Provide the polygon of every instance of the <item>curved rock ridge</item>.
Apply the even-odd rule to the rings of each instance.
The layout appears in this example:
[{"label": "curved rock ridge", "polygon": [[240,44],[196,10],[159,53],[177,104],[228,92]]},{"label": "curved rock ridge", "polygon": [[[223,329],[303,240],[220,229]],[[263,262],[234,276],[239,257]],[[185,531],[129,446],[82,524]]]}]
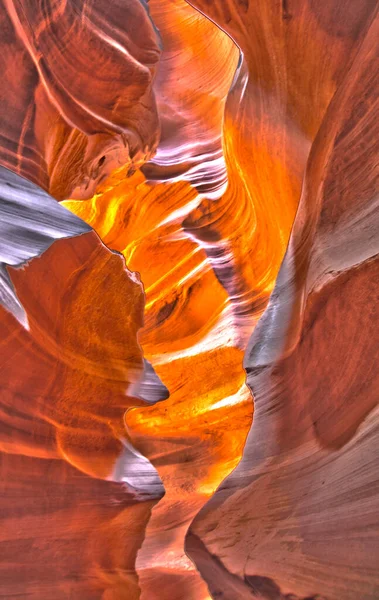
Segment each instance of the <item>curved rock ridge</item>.
[{"label": "curved rock ridge", "polygon": [[[252,411],[249,393],[245,385],[242,364],[243,351],[238,328],[225,290],[218,280],[204,250],[182,226],[182,222],[200,202],[199,190],[168,168],[162,175],[167,182],[154,184],[138,173],[115,188],[86,201],[65,201],[65,205],[93,226],[106,245],[122,253],[129,268],[140,273],[146,292],[145,325],[141,332],[140,340],[144,353],[170,391],[170,399],[147,409],[129,411],[126,420],[133,444],[153,463],[162,478],[166,493],[153,512],[137,562],[142,599],[159,600],[164,593],[172,600],[186,599],[203,600],[209,597],[206,586],[184,551],[184,533],[197,512],[240,458]],[[183,111],[183,127],[166,131],[162,117],[162,148],[170,152],[175,149],[173,134],[180,145],[187,135],[192,146],[179,148],[174,160],[185,166],[183,151],[197,152],[196,139],[200,139],[211,150],[221,133],[226,94],[232,84],[238,62],[238,50],[228,37],[200,13],[185,3],[150,2],[150,11],[160,31],[163,43],[162,60],[168,67],[157,74],[155,89],[164,82],[167,73],[166,97],[171,107],[180,106]],[[165,98],[156,90],[159,106],[163,107]],[[205,65],[200,58],[207,48]],[[231,409],[234,417],[231,424],[228,419]],[[172,85],[177,77],[181,84]]]},{"label": "curved rock ridge", "polygon": [[[362,41],[373,10],[372,2],[355,3],[354,10],[345,10],[337,0],[320,7],[312,2],[292,2],[290,14],[287,6],[276,2],[250,3],[196,3],[197,7],[214,21],[208,23],[212,44],[221,51],[206,57],[209,75],[218,69],[228,44],[236,51],[226,31],[240,47],[243,59],[222,63],[230,67],[229,92],[224,116],[217,127],[223,126],[223,148],[230,182],[225,192],[202,198],[201,182],[186,176],[185,147],[180,147],[181,128],[178,133],[178,154],[173,143],[175,131],[165,126],[164,106],[169,114],[181,92],[180,80],[187,74],[180,61],[181,45],[185,39],[188,55],[200,56],[201,41],[187,35],[185,15],[201,31],[206,31],[205,16],[178,2],[162,3],[150,1],[150,10],[159,25],[163,42],[162,60],[167,62],[167,79],[178,77],[172,103],[157,93],[162,119],[162,143],[156,157],[168,155],[168,164],[148,163],[143,169],[148,182],[139,173],[116,188],[85,202],[68,201],[66,205],[94,227],[106,244],[124,254],[128,266],[140,272],[147,294],[146,322],[140,338],[147,356],[172,393],[167,403],[128,412],[127,423],[134,445],[158,467],[167,493],[153,512],[137,562],[143,600],[159,600],[166,591],[170,599],[204,600],[209,596],[183,554],[182,541],[189,522],[226,474],[234,468],[242,451],[252,412],[240,368],[241,351],[266,305],[286,249],[301,192],[309,152],[328,107]],[[247,572],[246,578],[234,569],[231,578],[230,600],[272,581],[272,589],[291,598],[296,586],[277,583],[275,574]],[[215,597],[227,590],[224,578],[218,576],[211,586],[211,560],[203,563],[190,551]],[[185,114],[192,114],[191,131],[201,131],[202,113],[188,100]],[[228,539],[216,540],[220,547],[237,545],[244,526],[241,522]],[[204,67],[193,61],[193,76]],[[317,589],[299,594],[301,598],[319,593]],[[191,531],[195,536],[203,511]],[[154,181],[167,180],[167,184],[150,185]],[[204,197],[210,191],[204,178]],[[165,54],[165,48],[172,48],[175,52]]]},{"label": "curved rock ridge", "polygon": [[187,536],[187,550],[207,582],[213,597],[229,599],[255,597],[270,599],[316,597],[331,600],[374,600],[379,594],[378,562],[379,558],[379,484],[376,465],[379,455],[377,394],[379,383],[375,361],[379,340],[374,324],[378,317],[379,236],[378,189],[379,161],[377,105],[379,93],[377,77],[379,20],[376,7],[360,31],[359,42],[327,111],[312,146],[303,183],[301,199],[286,253],[267,309],[253,333],[244,360],[248,383],[255,400],[254,423],[247,440],[242,461],[195,519]]},{"label": "curved rock ridge", "polygon": [[62,3],[55,1],[3,0],[0,22],[3,51],[0,60],[0,68],[3,78],[0,115],[0,162],[5,166],[25,176],[48,191],[57,199],[91,197],[112,172],[113,181],[121,181],[154,154],[159,138],[159,122],[152,84],[160,51],[159,36],[149,16],[146,4],[139,0],[113,1],[111,11],[107,2],[68,1]]},{"label": "curved rock ridge", "polygon": [[[181,212],[187,209],[195,194],[188,185],[176,183],[150,187],[136,173],[130,181],[136,183],[132,189],[127,182],[118,186],[118,196],[111,191],[91,201],[65,202],[92,225],[106,244],[122,252],[129,267],[139,272],[144,283],[146,295],[145,324],[139,337],[145,355],[170,391],[170,399],[151,407],[128,411],[126,422],[133,445],[153,463],[162,478],[166,494],[154,509],[137,562],[142,598],[160,600],[164,589],[172,600],[183,598],[205,600],[208,596],[206,587],[184,552],[183,539],[190,522],[226,474],[235,466],[241,455],[246,433],[251,421],[251,401],[244,380],[242,365],[243,352],[239,345],[238,330],[224,289],[215,276],[204,251],[182,232]],[[231,410],[234,418],[230,423]]]},{"label": "curved rock ridge", "polygon": [[129,407],[154,403],[168,397],[168,391],[144,357],[137,336],[143,323],[144,293],[139,277],[126,269],[123,257],[107,249],[90,226],[70,212],[37,186],[0,166],[0,254],[5,283],[1,291],[0,324],[0,465],[1,481],[0,568],[1,594],[5,597],[56,598],[64,600],[69,597],[93,600],[97,598],[122,598],[127,588],[128,598],[137,599],[140,593],[134,563],[153,504],[165,493],[162,482],[155,468],[131,443],[124,421],[124,414]]},{"label": "curved rock ridge", "polygon": [[[35,418],[48,422],[56,440],[51,449],[46,448],[47,455],[55,452],[90,475],[128,482],[133,487],[150,492],[143,479],[151,476],[161,492],[159,479],[151,465],[131,447],[126,434],[122,434],[122,420],[126,407],[142,401],[150,404],[168,397],[168,390],[161,382],[149,362],[144,359],[136,336],[143,323],[144,297],[143,288],[138,275],[127,270],[122,256],[107,249],[89,226],[36,186],[6,169],[0,167],[1,229],[1,258],[7,266],[8,282],[29,326],[27,331],[17,328],[11,316],[2,312],[4,331],[14,331],[12,336],[3,338],[2,356],[6,364],[3,381],[10,396],[27,385],[29,366],[9,364],[8,344],[22,353],[43,370],[51,368],[49,381],[28,392],[38,401],[36,406],[31,405],[21,422]],[[22,439],[30,440],[31,448],[27,453],[33,455],[33,448],[43,446],[44,435],[40,440],[36,432],[17,427]],[[4,450],[23,454],[24,447],[15,434],[1,443]],[[112,476],[112,465],[121,451],[122,455],[115,467],[118,476]],[[151,470],[138,482],[138,464],[144,472]],[[77,395],[80,388],[85,408],[81,407]],[[127,309],[123,317],[119,314],[125,302]],[[113,317],[115,321],[110,332],[107,328]],[[86,397],[85,382],[91,395]]]},{"label": "curved rock ridge", "polygon": [[[215,201],[205,198],[184,222],[184,226],[204,247],[220,280],[227,290],[240,323],[242,342],[247,342],[254,325],[254,317],[264,311],[285,252],[300,196],[304,172],[311,145],[346,67],[357,47],[376,3],[369,0],[351,2],[348,11],[340,0],[329,0],[320,6],[314,1],[293,0],[282,3],[275,0],[256,2],[245,0],[195,0],[190,2],[232,38],[241,51],[242,59],[226,104],[224,119],[223,143],[228,175],[228,188],[221,198]],[[243,332],[246,321],[250,325]]]},{"label": "curved rock ridge", "polygon": [[[182,377],[189,363],[191,369],[196,365],[199,350],[205,340],[204,365],[192,382],[188,381],[182,391],[178,390],[173,402],[182,405],[178,410],[186,415],[185,427],[176,431],[177,437],[167,444],[164,439],[173,422],[165,418],[165,409],[148,417],[155,420],[154,429],[158,443],[162,443],[161,460],[169,472],[172,459],[172,451],[177,445],[179,462],[170,478],[175,493],[182,496],[176,514],[177,540],[173,543],[172,535],[166,529],[161,551],[167,550],[171,599],[175,594],[206,598],[206,588],[194,567],[184,554],[183,543],[185,528],[220,480],[234,465],[240,456],[244,437],[248,427],[251,410],[241,368],[242,353],[235,343],[235,328],[226,303],[226,294],[215,277],[204,253],[181,231],[180,221],[198,201],[197,192],[187,184],[171,183],[172,201],[168,198],[166,186],[160,186],[159,191],[165,200],[146,212],[146,206],[155,199],[151,189],[136,172],[132,186],[125,182],[116,187],[122,177],[111,163],[111,177],[97,187],[90,182],[89,188],[71,186],[82,178],[88,156],[86,151],[83,158],[83,145],[87,144],[90,152],[97,157],[95,173],[101,178],[107,165],[103,160],[103,147],[110,137],[101,133],[84,134],[76,129],[70,134],[66,133],[66,125],[53,106],[47,90],[39,83],[34,95],[37,114],[36,120],[29,115],[28,119],[38,124],[38,141],[28,127],[25,135],[16,131],[15,139],[20,140],[17,169],[24,175],[40,184],[58,199],[69,196],[79,198],[83,214],[91,204],[95,211],[103,204],[101,237],[111,248],[123,252],[129,266],[142,272],[149,303],[144,331],[140,338],[148,357],[159,363],[159,375],[163,371],[170,385],[174,381],[178,366]],[[104,359],[105,346],[100,349],[96,368],[91,365],[91,377],[95,377],[92,390],[89,376],[82,381],[79,373],[86,368],[86,362],[73,370],[79,377],[66,390],[63,404],[70,402],[69,414],[77,401],[77,393],[79,388],[88,407],[83,414],[80,406],[79,422],[75,431],[59,432],[59,454],[82,471],[92,476],[95,483],[91,484],[78,471],[78,475],[64,462],[59,460],[58,477],[61,471],[68,481],[67,489],[59,488],[67,507],[67,517],[73,518],[71,505],[68,501],[71,487],[78,478],[78,493],[91,508],[91,513],[102,522],[99,545],[104,540],[100,568],[97,563],[98,558],[89,557],[74,570],[64,550],[58,556],[63,571],[69,562],[69,571],[60,576],[53,569],[50,576],[45,572],[43,586],[38,577],[42,578],[41,554],[37,553],[35,560],[39,566],[34,577],[28,569],[21,570],[23,582],[14,584],[14,571],[9,574],[9,591],[33,592],[37,596],[43,594],[65,598],[68,590],[75,597],[94,597],[89,590],[96,584],[106,598],[126,597],[131,599],[139,595],[134,568],[135,553],[142,540],[144,529],[152,503],[146,499],[162,495],[160,480],[153,480],[157,473],[143,457],[148,436],[143,435],[142,443],[134,444],[139,434],[117,421],[125,410],[124,390],[121,406],[112,417],[118,424],[112,438],[108,436],[109,418],[108,401],[117,402],[118,386],[124,388],[124,379],[106,393],[98,393],[96,372]],[[213,57],[215,72],[210,83],[207,83],[207,68],[203,68],[202,78],[203,94],[198,93],[197,119],[194,127],[191,126],[191,101],[186,100],[184,114],[177,127],[183,147],[191,137],[201,137],[200,156],[198,146],[188,150],[184,161],[191,161],[194,173],[199,162],[208,162],[212,171],[212,160],[225,179],[223,163],[220,157],[222,116],[224,103],[238,59],[238,52],[233,43],[193,9],[182,2],[180,9],[182,27],[190,24],[192,32],[197,32],[192,48],[185,58],[185,69],[195,71],[201,66],[194,53],[197,48],[207,48],[204,38],[211,47],[208,51],[209,57]],[[100,342],[96,327],[89,324],[97,317],[104,320],[103,331],[112,330],[112,338],[125,328],[132,335],[126,313],[118,320],[117,311],[119,306],[137,311],[140,301],[139,297],[135,297],[136,309],[130,296],[126,305],[122,288],[113,271],[105,278],[100,268],[101,261],[94,252],[86,262],[86,269],[90,269],[90,260],[94,261],[93,278],[105,279],[99,291],[104,297],[91,297],[91,313],[73,318],[72,331],[81,331],[85,357],[96,339]],[[141,397],[150,403],[167,396],[167,388],[157,390],[155,374],[146,360],[144,366],[145,378],[140,381],[138,373],[126,384],[131,406]],[[224,386],[217,376],[207,382],[195,413],[194,400],[187,406],[185,400],[203,378],[204,371],[212,367],[212,361],[215,356],[233,375],[231,383]],[[165,569],[159,556],[151,562],[142,558],[144,580],[142,584],[148,594],[161,593],[156,581],[161,579]],[[32,473],[31,489],[25,500],[25,513],[31,512],[34,489],[46,495],[50,503],[55,506],[53,495],[47,493],[42,479],[46,469],[53,468],[32,462],[27,467]],[[224,420],[228,409],[223,404],[225,396],[236,397],[236,426],[226,431],[221,440],[216,431],[219,414]],[[104,487],[99,492],[99,476],[129,483],[122,504],[111,481],[107,493]],[[29,65],[35,76],[27,52],[16,37],[12,48],[15,55],[14,62]],[[178,266],[168,273],[167,264],[157,260],[157,239],[164,230],[167,236],[161,253]],[[81,548],[87,546],[80,532],[71,534],[69,527],[64,542],[71,553],[75,543]],[[41,534],[39,543],[46,546],[46,557],[51,556],[62,546],[60,534],[56,543]],[[113,504],[120,504],[120,517],[111,521],[107,516],[107,502],[113,503],[113,495],[117,496]],[[46,144],[53,167],[47,174],[38,165],[44,164],[44,152],[37,156],[41,147],[45,148]],[[168,60],[172,66],[172,81],[179,69],[183,69],[183,57],[179,62],[171,51]],[[22,494],[22,460],[18,464],[12,453],[10,462],[21,479],[16,492]],[[26,564],[22,543],[14,542],[15,562]],[[203,115],[201,102],[204,98],[208,110],[214,114],[212,129],[207,126],[208,117]],[[210,419],[205,416],[208,403],[215,406],[212,429],[208,432]],[[173,329],[171,317],[182,313],[183,328]],[[12,529],[19,521],[11,515],[5,539],[10,542]],[[187,96],[179,91],[173,100],[174,112]],[[100,496],[99,505],[94,512],[92,498],[88,499],[90,489]],[[89,534],[89,516],[82,534],[93,540],[96,536],[97,527]],[[188,74],[186,85],[197,92],[198,80]],[[196,484],[188,488],[186,480],[196,470],[198,474]],[[140,115],[138,119],[138,127],[145,126],[151,132],[149,121]],[[49,442],[40,439],[39,451],[48,453]],[[185,46],[177,30],[175,43],[180,46],[183,54]],[[12,40],[16,30],[8,18],[7,25]],[[93,402],[101,414],[87,415]],[[81,202],[87,196],[91,196],[97,190],[96,201]],[[113,311],[107,308],[117,294],[119,298]],[[71,367],[79,360],[76,354],[66,361]],[[171,499],[160,514],[169,514],[171,510]],[[107,189],[114,187],[113,201],[108,203],[108,210],[103,207],[113,194]],[[155,455],[156,439],[149,446],[149,453]],[[176,159],[180,170],[183,159],[181,150]],[[58,413],[56,420],[64,419],[63,426],[69,416]],[[134,505],[136,499],[145,501],[138,510]],[[43,334],[51,337],[50,322]],[[13,125],[22,120],[12,113]],[[198,439],[191,459],[191,448],[194,444],[194,436]],[[20,82],[28,82],[27,77],[20,73]],[[200,440],[204,429],[206,433],[205,444]],[[152,538],[152,546],[156,546],[157,538],[156,534]],[[103,535],[109,525],[109,540]],[[49,255],[44,254],[41,260],[45,264]],[[61,247],[59,254],[65,255],[67,249]],[[92,581],[88,574],[92,567],[94,572]],[[138,488],[131,497],[133,483]],[[231,63],[225,71],[225,58]],[[120,156],[123,168],[127,158]],[[174,353],[177,364],[170,364]],[[127,379],[133,374],[130,364]],[[181,467],[182,461],[187,462],[188,468]],[[151,249],[146,259],[146,250],[150,244]],[[220,472],[218,462],[225,462]],[[230,338],[227,330],[230,325],[232,333]],[[119,322],[116,329],[113,324],[114,319]],[[34,337],[36,323],[30,333]],[[71,369],[67,369],[67,376],[71,378]],[[66,144],[61,148],[58,138]],[[30,321],[30,306],[26,306]],[[97,433],[101,421],[102,433]],[[223,442],[224,438],[230,439],[230,444]],[[156,494],[151,490],[156,482]],[[103,292],[111,285],[108,295]],[[82,519],[85,512],[78,509]],[[36,370],[40,362],[36,356]],[[160,435],[160,421],[164,422]],[[58,339],[57,352],[62,342]],[[227,349],[221,349],[225,340]],[[176,285],[178,275],[181,285]],[[10,59],[5,55],[4,64]],[[74,583],[75,576],[81,583]],[[33,262],[27,268],[35,268]],[[202,308],[197,310],[198,300]],[[22,372],[19,380],[25,380]],[[12,14],[13,23],[18,23]],[[139,30],[135,26],[133,35]],[[165,8],[161,2],[160,11]],[[64,308],[66,298],[61,302]],[[194,419],[188,419],[192,412]]]},{"label": "curved rock ridge", "polygon": [[[191,600],[260,598],[266,600],[375,600],[378,595],[377,409],[376,336],[378,259],[377,186],[377,4],[371,0],[284,1],[214,0],[149,0],[149,11],[137,0],[117,2],[5,0],[0,22],[4,42],[0,60],[4,84],[0,93],[0,162],[49,192],[77,215],[78,235],[44,244],[44,252],[22,268],[1,268],[2,300],[10,310],[0,309],[1,342],[0,449],[1,498],[0,577],[4,597],[93,600]],[[2,250],[6,259],[10,248],[40,254],[28,238],[42,218],[39,209],[11,198],[6,207],[23,214],[22,225]],[[43,217],[55,235],[65,229],[51,198],[33,188],[47,202]],[[245,355],[245,367],[257,410],[250,435],[252,405],[242,366],[243,350],[263,311]]]}]

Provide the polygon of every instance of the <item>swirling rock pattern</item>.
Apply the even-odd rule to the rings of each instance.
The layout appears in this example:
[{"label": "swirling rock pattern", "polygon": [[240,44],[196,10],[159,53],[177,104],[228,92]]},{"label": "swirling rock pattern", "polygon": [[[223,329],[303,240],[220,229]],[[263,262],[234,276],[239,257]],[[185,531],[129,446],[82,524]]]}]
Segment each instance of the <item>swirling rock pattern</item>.
[{"label": "swirling rock pattern", "polygon": [[247,379],[255,400],[255,418],[240,465],[224,483],[193,524],[188,539],[188,550],[208,582],[213,596],[227,599],[255,597],[270,598],[317,596],[331,600],[375,599],[379,594],[378,561],[379,554],[378,533],[379,488],[375,465],[379,450],[377,408],[378,375],[374,365],[379,339],[371,324],[376,321],[378,308],[379,226],[377,211],[378,153],[377,84],[379,21],[375,11],[363,29],[360,42],[328,109],[312,147],[304,179],[302,196],[287,250],[269,305],[254,333],[245,356]]},{"label": "swirling rock pattern", "polygon": [[[157,506],[148,525],[145,542],[138,555],[137,566],[143,599],[160,599],[164,593],[173,600],[184,598],[202,600],[209,597],[206,587],[184,552],[184,536],[190,522],[224,477],[239,461],[251,417],[252,407],[241,366],[243,346],[226,291],[217,279],[203,247],[182,227],[182,222],[200,202],[199,190],[189,184],[192,173],[185,171],[181,182],[176,181],[178,173],[153,164],[154,172],[166,179],[166,183],[152,186],[138,173],[112,190],[87,201],[70,201],[63,203],[91,224],[108,246],[122,252],[129,267],[141,274],[146,294],[145,325],[139,338],[144,352],[170,391],[170,400],[148,409],[130,411],[126,418],[133,444],[155,465],[163,480],[166,494]],[[207,73],[207,108],[215,116],[206,130],[207,116],[201,111],[200,90],[195,96],[191,122],[178,129],[179,140],[192,133],[192,144],[181,151],[199,152],[194,141],[201,140],[211,151],[222,131],[222,118],[227,92],[232,83],[238,62],[238,52],[232,41],[197,11],[183,3],[152,2],[149,9],[160,30],[163,42],[162,63],[172,78],[179,73],[191,90],[203,85]],[[207,33],[208,61],[204,68],[198,59],[205,45],[205,37],[199,33]],[[167,131],[163,144],[164,151],[175,149]],[[209,173],[212,167],[202,155],[195,157]],[[179,87],[167,110],[184,96]],[[189,95],[182,112],[190,115],[191,104]],[[176,160],[178,170],[183,171],[182,152]],[[233,410],[233,421],[229,423],[229,412]],[[185,45],[186,53],[177,52]],[[187,69],[183,75],[183,61]],[[160,585],[165,580],[165,591]]]},{"label": "swirling rock pattern", "polygon": [[[106,248],[92,229],[36,186],[0,166],[1,256],[10,298],[2,295],[0,359],[1,371],[0,394],[0,447],[1,497],[0,589],[2,597],[59,598],[117,598],[138,598],[140,592],[134,566],[136,553],[143,539],[145,526],[152,506],[165,492],[156,468],[132,445],[124,424],[124,412],[131,406],[150,404],[168,397],[168,393],[150,364],[144,359],[136,335],[143,322],[144,294],[139,278],[126,269],[122,257]],[[105,552],[111,538],[117,544],[111,554]]]},{"label": "swirling rock pattern", "polygon": [[[287,1],[210,0],[150,0],[149,9],[135,0],[120,3],[5,0],[0,24],[7,43],[0,61],[5,79],[0,116],[0,162],[47,190],[94,230],[54,244],[23,270],[11,270],[3,288],[9,297],[11,282],[29,319],[29,332],[3,310],[0,323],[4,327],[1,473],[6,481],[3,526],[5,596],[117,600],[190,600],[259,598],[269,600],[374,600],[378,594],[376,395],[378,387],[375,371],[377,291],[377,83],[377,4],[372,0]],[[247,349],[244,363],[255,402],[254,422],[240,463],[253,408],[242,368],[243,351],[262,313]],[[123,265],[140,273],[146,296],[146,311],[140,280]],[[20,76],[16,81],[9,66],[16,65]],[[45,563],[55,562],[48,574]],[[27,555],[34,555],[34,571]]]},{"label": "swirling rock pattern", "polygon": [[237,67],[240,53],[234,43],[215,27],[213,23],[194,10],[183,0],[155,0],[149,3],[151,16],[159,29],[163,46],[154,85],[162,133],[156,156],[142,167],[146,177],[152,181],[169,181],[182,180],[189,181],[199,193],[213,199],[220,197],[225,190],[227,179],[225,162],[222,149],[222,129],[226,100],[231,84],[231,78]]},{"label": "swirling rock pattern", "polygon": [[159,139],[159,124],[152,82],[160,52],[158,34],[150,19],[145,4],[137,0],[113,2],[111,11],[107,2],[39,2],[24,0],[3,0],[0,22],[3,50],[0,60],[0,68],[3,78],[1,97],[0,161],[3,165],[21,174],[50,192],[57,199],[72,197],[91,197],[103,181],[113,172],[113,178],[120,180],[140,166],[154,153]]}]

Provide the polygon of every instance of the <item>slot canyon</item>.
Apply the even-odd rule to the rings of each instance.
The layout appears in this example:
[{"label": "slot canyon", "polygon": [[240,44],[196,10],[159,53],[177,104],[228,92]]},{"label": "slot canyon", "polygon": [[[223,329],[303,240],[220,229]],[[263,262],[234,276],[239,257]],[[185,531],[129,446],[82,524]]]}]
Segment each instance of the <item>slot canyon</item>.
[{"label": "slot canyon", "polygon": [[379,600],[379,107],[379,2],[375,0],[0,0],[0,402],[0,600]]}]

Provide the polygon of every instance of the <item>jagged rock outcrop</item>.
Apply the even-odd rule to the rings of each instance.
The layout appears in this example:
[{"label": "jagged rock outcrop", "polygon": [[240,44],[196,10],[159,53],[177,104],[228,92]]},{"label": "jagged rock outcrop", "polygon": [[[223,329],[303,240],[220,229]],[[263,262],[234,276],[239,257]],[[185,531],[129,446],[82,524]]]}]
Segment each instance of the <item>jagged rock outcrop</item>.
[{"label": "jagged rock outcrop", "polygon": [[124,414],[129,407],[150,404],[168,397],[168,392],[143,354],[136,335],[143,323],[144,293],[139,277],[126,269],[123,257],[107,249],[92,229],[38,187],[0,166],[1,250],[6,295],[2,291],[0,313],[0,453],[1,495],[0,594],[7,598],[16,595],[39,599],[76,597],[81,599],[118,598],[139,598],[139,590],[134,564],[152,506],[165,492],[156,468],[132,445],[124,424]]}]

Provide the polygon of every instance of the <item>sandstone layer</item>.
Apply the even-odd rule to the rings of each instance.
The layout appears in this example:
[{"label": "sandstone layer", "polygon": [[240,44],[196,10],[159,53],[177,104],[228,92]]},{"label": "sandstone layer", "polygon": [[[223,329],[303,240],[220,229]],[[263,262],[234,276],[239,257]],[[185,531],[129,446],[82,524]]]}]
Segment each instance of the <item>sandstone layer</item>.
[{"label": "sandstone layer", "polygon": [[254,421],[240,465],[225,481],[193,524],[187,539],[187,548],[208,583],[213,597],[228,599],[258,597],[278,600],[282,598],[375,599],[379,594],[378,561],[379,506],[378,479],[375,466],[379,451],[377,402],[378,398],[378,379],[376,361],[379,341],[375,324],[378,317],[379,231],[378,210],[378,153],[377,85],[379,20],[374,10],[361,32],[359,41],[313,142],[303,180],[301,198],[288,246],[267,310],[253,333],[244,360],[248,384],[253,393],[255,405]]},{"label": "sandstone layer", "polygon": [[4,0],[0,13],[2,86],[0,92],[0,391],[0,462],[1,492],[0,597],[39,600],[192,600],[260,598],[264,600],[375,600],[379,594],[379,525],[377,404],[378,220],[378,6],[376,0],[261,0],[172,0],[74,1]]}]

